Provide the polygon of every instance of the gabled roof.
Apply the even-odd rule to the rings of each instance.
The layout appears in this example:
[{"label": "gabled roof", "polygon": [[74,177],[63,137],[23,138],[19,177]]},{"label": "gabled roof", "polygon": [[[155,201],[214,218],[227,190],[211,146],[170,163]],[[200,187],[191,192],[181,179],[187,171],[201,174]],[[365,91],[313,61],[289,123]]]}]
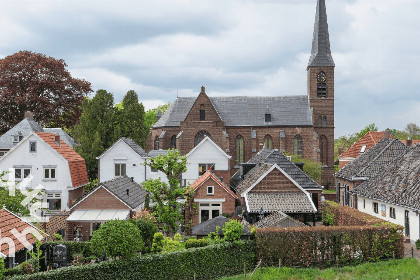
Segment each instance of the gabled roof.
[{"label": "gabled roof", "polygon": [[[340,158],[356,158],[367,151],[377,143],[384,138],[384,132],[370,131],[369,131],[362,137],[357,141],[348,149],[346,151],[339,155]],[[363,147],[364,145],[365,147],[364,152],[361,152]]]},{"label": "gabled roof", "polygon": [[[208,220],[197,225],[192,227],[192,235],[197,236],[206,236],[210,233],[212,232],[216,232],[216,228],[218,225],[219,229],[219,235],[223,236],[223,232],[222,230],[226,222],[229,222],[229,219],[223,216],[218,216],[218,217],[211,219]],[[251,233],[248,227],[244,226],[242,233],[242,235],[251,235]]]},{"label": "gabled roof", "polygon": [[400,141],[397,139],[386,138],[381,140],[375,145],[366,152],[348,164],[335,174],[335,177],[350,180],[354,180],[358,178],[362,178],[366,179],[372,176],[384,168],[390,163],[398,157],[405,153],[408,148]]},{"label": "gabled roof", "polygon": [[[283,96],[261,97],[238,96],[234,97],[208,97],[222,120],[225,122],[226,126],[312,126],[312,113],[309,106],[307,95],[300,96]],[[156,123],[153,128],[164,127],[176,127],[180,126],[180,122],[184,121],[187,115],[191,109],[197,97],[178,97],[165,112],[161,118]],[[271,114],[271,122],[265,123],[265,112],[268,110]]]},{"label": "gabled roof", "polygon": [[70,147],[72,148],[76,145],[77,145],[72,137],[65,132],[62,128],[44,128],[44,132],[58,134],[63,141]]},{"label": "gabled roof", "polygon": [[253,225],[259,228],[276,227],[282,227],[286,228],[291,227],[305,227],[307,226],[303,223],[299,221],[294,219],[283,212],[281,211],[277,211],[265,217]]},{"label": "gabled roof", "polygon": [[24,118],[24,119],[12,128],[3,134],[0,138],[0,149],[10,149],[18,143],[13,143],[13,136],[17,136],[17,135],[25,137],[33,133],[34,132],[43,132],[43,128],[37,123],[33,120],[29,118]]},{"label": "gabled roof", "polygon": [[105,151],[99,156],[95,159],[99,159],[102,157],[118,143],[122,141],[123,142],[128,146],[136,153],[142,157],[148,157],[147,153],[135,142],[131,139],[127,137],[121,137],[109,148]]},{"label": "gabled roof", "polygon": [[[47,235],[41,231],[31,224],[25,221],[21,218],[9,211],[5,209],[0,209],[0,226],[1,238],[11,238],[15,245],[15,253],[25,248],[25,246],[12,232],[13,229],[17,230],[21,234],[25,229],[30,228],[33,233],[38,233],[36,234],[39,238],[43,238]],[[10,249],[7,243],[2,243],[0,246],[0,255],[8,256]],[[29,244],[33,244],[36,243],[36,238],[28,231],[26,235],[26,239]]]},{"label": "gabled roof", "polygon": [[210,143],[218,149],[223,155],[229,159],[233,156],[231,156],[227,155],[218,145],[207,136],[202,140],[202,141],[189,152],[186,156],[187,158],[198,149],[206,143],[204,142],[208,142]]},{"label": "gabled roof", "polygon": [[122,202],[132,209],[135,209],[139,206],[145,202],[147,192],[143,189],[141,185],[137,183],[129,177],[125,176],[123,177],[119,177],[100,183],[96,188],[92,190],[87,194],[77,200],[71,208],[74,208],[84,200],[95,193],[99,188],[104,188],[117,198]]},{"label": "gabled roof", "polygon": [[392,163],[385,167],[375,175],[352,190],[351,192],[362,196],[392,204],[410,208],[419,211],[420,209],[420,144],[415,144],[405,153],[395,159]]},{"label": "gabled roof", "polygon": [[60,143],[58,145],[55,141],[55,134],[42,132],[37,132],[35,133],[66,160],[68,161],[73,188],[79,187],[85,185],[89,183],[85,161],[78,153],[68,146],[65,142],[60,139]]},{"label": "gabled roof", "polygon": [[210,179],[211,179],[215,182],[228,193],[232,196],[232,197],[237,198],[239,197],[231,191],[219,178],[210,171],[206,171],[203,175],[198,178],[193,184],[191,184],[190,188],[194,190],[198,189],[203,183]]}]

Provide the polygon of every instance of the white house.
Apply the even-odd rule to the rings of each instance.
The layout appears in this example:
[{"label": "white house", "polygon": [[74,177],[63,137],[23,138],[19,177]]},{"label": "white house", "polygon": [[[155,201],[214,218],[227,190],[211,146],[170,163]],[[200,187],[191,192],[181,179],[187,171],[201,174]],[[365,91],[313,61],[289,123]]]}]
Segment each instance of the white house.
[{"label": "white house", "polygon": [[416,144],[409,149],[405,154],[398,158],[367,181],[361,184],[350,192],[356,196],[357,208],[358,210],[394,223],[404,227],[405,236],[413,243],[420,238],[420,182],[419,178],[420,170],[420,144]]},{"label": "white house", "polygon": [[153,170],[148,166],[143,163],[149,158],[149,155],[136,143],[130,138],[123,137],[118,140],[108,149],[104,153],[97,157],[99,174],[98,175],[98,183],[111,180],[115,178],[126,176],[134,178],[134,181],[140,184],[145,181],[151,179],[158,179],[159,177],[164,181],[166,180],[166,176],[162,172]]},{"label": "white house", "polygon": [[14,178],[17,182],[21,182],[19,186],[20,187],[24,179],[32,174],[32,180],[24,187],[32,189],[41,184],[45,190],[45,200],[48,204],[49,209],[48,214],[53,214],[58,213],[64,210],[68,210],[74,201],[83,195],[85,185],[89,183],[86,167],[84,159],[71,148],[56,134],[41,132],[33,132],[23,138],[0,159],[0,171],[11,171],[4,176],[6,180]]},{"label": "white house", "polygon": [[187,161],[187,171],[183,173],[182,178],[186,184],[191,184],[195,181],[208,170],[229,171],[229,161],[231,157],[225,153],[222,149],[207,136],[203,140],[186,155]]}]

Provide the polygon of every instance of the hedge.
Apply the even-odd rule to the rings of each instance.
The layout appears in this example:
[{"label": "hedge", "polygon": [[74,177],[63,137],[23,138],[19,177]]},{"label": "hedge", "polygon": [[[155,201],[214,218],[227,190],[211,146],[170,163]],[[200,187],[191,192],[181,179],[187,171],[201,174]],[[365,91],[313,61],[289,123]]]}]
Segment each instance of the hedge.
[{"label": "hedge", "polygon": [[218,279],[224,276],[228,276],[243,273],[244,267],[249,271],[253,270],[255,263],[255,245],[254,241],[245,241],[243,242],[227,243],[227,242],[200,248],[194,248],[187,250],[164,254],[147,255],[143,257],[138,257],[126,260],[110,261],[80,266],[73,266],[47,272],[43,272],[36,274],[17,276],[9,278],[15,280],[25,279],[32,280],[61,280],[76,279],[90,280],[119,279],[124,280],[131,279],[135,280],[140,279],[150,280],[155,279],[193,279],[195,274],[196,279]]}]

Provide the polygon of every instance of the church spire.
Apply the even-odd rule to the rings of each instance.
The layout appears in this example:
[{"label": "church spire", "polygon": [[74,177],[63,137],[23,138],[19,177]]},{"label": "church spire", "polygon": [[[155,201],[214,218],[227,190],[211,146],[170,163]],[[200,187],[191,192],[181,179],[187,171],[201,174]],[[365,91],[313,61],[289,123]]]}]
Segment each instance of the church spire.
[{"label": "church spire", "polygon": [[308,66],[335,66],[333,59],[331,55],[329,36],[326,9],[325,0],[317,0],[317,7],[314,28],[311,56],[309,62]]}]

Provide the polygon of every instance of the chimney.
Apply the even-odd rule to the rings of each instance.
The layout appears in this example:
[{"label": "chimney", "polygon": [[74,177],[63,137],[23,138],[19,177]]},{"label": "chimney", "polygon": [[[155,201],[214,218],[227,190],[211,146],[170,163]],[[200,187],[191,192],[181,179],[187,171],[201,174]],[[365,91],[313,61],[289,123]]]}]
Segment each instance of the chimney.
[{"label": "chimney", "polygon": [[411,146],[412,144],[412,140],[409,138],[411,137],[409,137],[406,142],[407,146]]},{"label": "chimney", "polygon": [[131,177],[131,181],[134,182],[134,177]]},{"label": "chimney", "polygon": [[203,86],[201,86],[201,91],[199,92],[205,94],[205,87]]},{"label": "chimney", "polygon": [[26,111],[24,114],[24,118],[26,118],[30,120],[33,120],[34,118],[34,116],[32,112],[30,111]]},{"label": "chimney", "polygon": [[60,136],[61,135],[57,134],[55,136],[55,142],[58,146],[62,146],[60,144]]},{"label": "chimney", "polygon": [[389,139],[391,134],[390,132],[391,131],[387,129],[387,130],[384,131],[384,137],[382,138],[386,139]]},{"label": "chimney", "polygon": [[127,196],[129,196],[129,189],[126,189]]}]

